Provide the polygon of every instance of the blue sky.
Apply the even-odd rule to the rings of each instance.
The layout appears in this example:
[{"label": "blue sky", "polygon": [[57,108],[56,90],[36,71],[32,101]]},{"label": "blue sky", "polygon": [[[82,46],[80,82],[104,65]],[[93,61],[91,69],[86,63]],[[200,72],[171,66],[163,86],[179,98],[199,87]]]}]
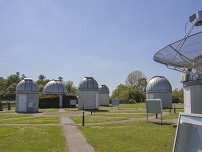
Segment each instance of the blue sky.
[{"label": "blue sky", "polygon": [[[141,70],[146,76],[148,81],[154,76],[158,75],[166,77],[170,82],[173,89],[182,87],[180,80],[180,73],[166,68],[167,67],[154,61],[153,57],[156,52],[167,45],[183,37],[185,30],[185,25],[191,15],[202,9],[202,0],[152,0],[75,0],[0,0],[0,7],[0,76],[5,78],[10,75],[19,72],[36,80],[40,74],[45,75],[47,79],[57,79],[60,75],[65,81],[72,80],[77,87],[79,83],[85,76],[91,76],[95,78],[99,84],[105,84],[109,87],[110,91],[114,90],[119,84],[124,83],[126,78],[129,73],[135,70]],[[195,32],[202,29],[202,27],[197,27]],[[188,23],[187,27],[191,26]]]}]

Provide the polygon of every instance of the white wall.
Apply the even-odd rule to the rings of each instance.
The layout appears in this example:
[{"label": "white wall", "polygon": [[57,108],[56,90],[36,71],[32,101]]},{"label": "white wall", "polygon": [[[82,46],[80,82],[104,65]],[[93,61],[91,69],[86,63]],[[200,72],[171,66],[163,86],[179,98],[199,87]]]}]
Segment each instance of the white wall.
[{"label": "white wall", "polygon": [[172,93],[165,93],[167,92],[162,93],[158,93],[154,92],[156,93],[148,93],[146,96],[147,99],[161,99],[162,100],[162,104],[163,108],[169,108],[169,106],[172,106]]},{"label": "white wall", "polygon": [[96,93],[98,93],[98,91],[78,91],[78,109],[80,110],[84,108],[85,109],[91,109],[95,108],[96,104]]},{"label": "white wall", "polygon": [[99,94],[99,105],[109,105],[109,94]]}]

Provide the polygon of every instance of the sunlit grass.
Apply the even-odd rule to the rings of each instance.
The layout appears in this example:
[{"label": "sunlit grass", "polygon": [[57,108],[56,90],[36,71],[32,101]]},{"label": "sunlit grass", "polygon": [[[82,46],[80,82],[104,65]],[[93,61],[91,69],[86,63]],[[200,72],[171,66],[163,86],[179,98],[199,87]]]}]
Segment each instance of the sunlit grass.
[{"label": "sunlit grass", "polygon": [[97,151],[114,151],[119,152],[128,151],[135,152],[133,151],[142,152],[158,152],[156,151],[167,152],[172,151],[173,144],[175,133],[175,128],[171,127],[171,125],[169,124],[157,124],[140,122],[137,122],[133,123],[121,124],[101,125],[81,127],[80,128],[84,133],[89,141]]},{"label": "sunlit grass", "polygon": [[5,152],[46,152],[50,151],[59,152],[65,152],[65,139],[63,135],[62,134],[61,128],[57,126],[52,127],[22,127],[0,126],[0,151]]}]

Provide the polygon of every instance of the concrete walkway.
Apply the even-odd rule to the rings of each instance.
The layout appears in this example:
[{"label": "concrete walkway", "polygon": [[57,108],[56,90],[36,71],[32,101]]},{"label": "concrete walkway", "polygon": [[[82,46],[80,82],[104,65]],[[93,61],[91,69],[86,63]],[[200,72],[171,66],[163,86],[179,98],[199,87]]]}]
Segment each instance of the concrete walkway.
[{"label": "concrete walkway", "polygon": [[[63,117],[60,118],[60,123],[63,129],[63,132],[65,136],[67,144],[67,148],[66,146],[68,152],[95,152],[94,148],[88,143],[85,137],[78,128],[76,124],[67,116]],[[59,112],[65,112],[65,110],[63,109],[59,109]]]}]

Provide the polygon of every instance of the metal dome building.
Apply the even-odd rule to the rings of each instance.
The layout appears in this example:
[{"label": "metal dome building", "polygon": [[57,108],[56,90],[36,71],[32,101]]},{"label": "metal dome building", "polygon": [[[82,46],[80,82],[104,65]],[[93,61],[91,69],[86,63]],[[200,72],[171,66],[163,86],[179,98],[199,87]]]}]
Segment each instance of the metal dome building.
[{"label": "metal dome building", "polygon": [[92,77],[85,77],[85,78],[81,80],[78,86],[78,109],[94,109],[92,108],[98,109],[99,105],[98,101],[99,99],[99,89],[97,81]]},{"label": "metal dome building", "polygon": [[109,88],[105,85],[100,85],[99,88],[99,105],[106,105],[104,106],[109,105]]},{"label": "metal dome building", "polygon": [[45,86],[43,90],[43,94],[51,94],[58,95],[59,97],[59,108],[62,108],[62,99],[64,94],[67,94],[67,90],[63,83],[61,81],[57,80],[52,80],[48,82]]},{"label": "metal dome building", "polygon": [[37,84],[30,78],[24,78],[24,80],[20,81],[16,87],[16,109],[15,107],[16,112],[21,113],[38,112],[39,98],[39,89]]},{"label": "metal dome building", "polygon": [[146,91],[146,98],[149,99],[160,99],[162,100],[162,104],[163,108],[169,108],[169,106],[172,106],[172,88],[170,83],[165,77],[161,76],[154,76],[154,77],[150,79],[149,83],[147,84]]}]

